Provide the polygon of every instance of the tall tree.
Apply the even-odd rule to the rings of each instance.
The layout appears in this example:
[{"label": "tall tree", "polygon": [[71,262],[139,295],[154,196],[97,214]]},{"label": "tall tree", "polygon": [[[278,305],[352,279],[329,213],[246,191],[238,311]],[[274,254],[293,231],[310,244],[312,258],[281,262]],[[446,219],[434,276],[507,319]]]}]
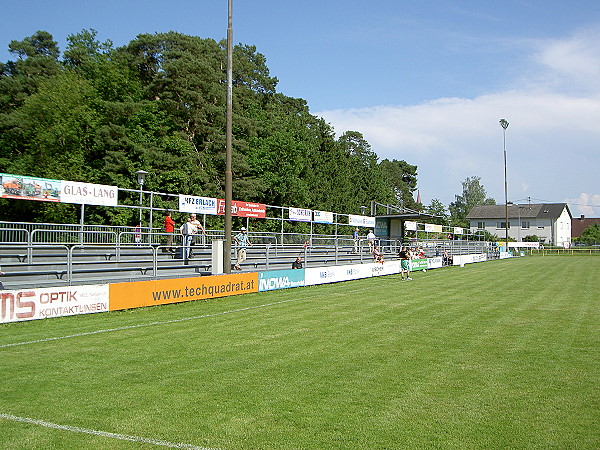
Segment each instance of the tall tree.
[{"label": "tall tree", "polygon": [[434,198],[429,205],[425,208],[424,212],[431,215],[436,217],[427,220],[428,222],[443,225],[448,225],[448,214],[446,209],[443,203],[438,199]]},{"label": "tall tree", "polygon": [[[114,49],[110,40],[99,42],[95,30],[83,30],[69,37],[63,60],[50,33],[40,32],[22,41],[11,41],[11,52],[17,59],[0,67],[0,171],[101,183],[136,189],[138,184],[132,174],[139,168],[150,172],[145,186],[148,190],[222,197],[224,187],[225,149],[226,43],[172,32],[140,35],[126,46]],[[236,45],[234,49],[234,115],[233,190],[235,198],[283,206],[297,206],[343,212],[356,213],[371,200],[387,203],[412,200],[411,190],[416,186],[416,168],[400,160],[380,164],[370,145],[359,132],[349,131],[336,140],[333,128],[322,119],[311,115],[306,100],[286,96],[276,91],[278,80],[270,74],[265,57],[248,45]],[[89,216],[99,223],[134,224],[132,210],[99,208]],[[137,204],[137,197],[123,192],[119,200],[126,204]],[[50,220],[49,213],[39,206],[37,218]],[[159,207],[166,201],[155,195],[154,205]],[[29,212],[22,210],[19,220],[27,220]]]},{"label": "tall tree", "polygon": [[480,177],[472,176],[474,177],[467,177],[463,183],[462,181],[462,195],[456,195],[456,200],[449,205],[452,225],[466,227],[470,226],[469,225],[466,217],[473,207],[483,205],[495,205],[496,203],[493,198],[486,198],[486,192],[480,181]]},{"label": "tall tree", "polygon": [[398,204],[406,208],[415,209],[417,206],[412,193],[416,190],[417,182],[417,166],[409,164],[405,161],[392,160],[384,159],[380,164],[380,168],[386,177],[389,184],[393,190],[395,198]]}]

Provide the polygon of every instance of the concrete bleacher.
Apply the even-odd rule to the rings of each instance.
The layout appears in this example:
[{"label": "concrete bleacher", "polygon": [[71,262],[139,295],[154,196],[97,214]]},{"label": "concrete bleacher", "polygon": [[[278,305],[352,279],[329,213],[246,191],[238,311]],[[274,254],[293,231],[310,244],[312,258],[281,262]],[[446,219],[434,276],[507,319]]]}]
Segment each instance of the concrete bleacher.
[{"label": "concrete bleacher", "polygon": [[[0,262],[4,275],[1,280],[6,289],[13,289],[107,283],[202,276],[211,274],[211,246],[192,246],[193,257],[186,261],[177,258],[175,253],[170,253],[160,246],[138,246],[134,245],[118,246],[108,244],[70,247],[66,245],[3,245],[0,249]],[[256,245],[248,249],[247,259],[242,265],[242,271],[272,270],[289,269],[297,256],[301,256],[305,267],[313,267],[336,264],[369,263],[372,259],[366,248],[359,254],[354,254],[351,247],[320,246],[307,248],[299,245],[291,245],[275,247],[268,245]],[[232,267],[235,262],[235,252],[232,252]]]}]

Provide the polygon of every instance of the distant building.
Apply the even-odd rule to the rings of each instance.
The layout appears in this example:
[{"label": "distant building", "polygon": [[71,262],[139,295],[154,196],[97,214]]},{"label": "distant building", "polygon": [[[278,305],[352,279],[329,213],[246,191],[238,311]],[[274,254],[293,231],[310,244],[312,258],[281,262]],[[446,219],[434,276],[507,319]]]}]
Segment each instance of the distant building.
[{"label": "distant building", "polygon": [[[538,236],[540,242],[560,246],[571,246],[571,231],[572,215],[566,203],[553,203],[551,204],[527,204],[523,205],[509,204],[508,211],[508,218],[509,238],[520,242],[527,236]],[[506,220],[505,205],[484,205],[473,208],[466,217],[472,231],[483,230],[498,236],[500,241],[505,238]]]},{"label": "distant building", "polygon": [[600,224],[600,218],[586,218],[583,214],[579,218],[575,218],[572,220],[571,235],[572,238],[579,238],[582,234],[585,229],[594,224]]}]

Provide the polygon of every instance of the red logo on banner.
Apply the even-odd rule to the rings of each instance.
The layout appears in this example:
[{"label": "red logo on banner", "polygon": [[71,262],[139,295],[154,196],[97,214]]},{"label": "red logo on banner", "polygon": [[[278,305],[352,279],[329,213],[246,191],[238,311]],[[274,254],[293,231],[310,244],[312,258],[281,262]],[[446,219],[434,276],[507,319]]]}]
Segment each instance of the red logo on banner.
[{"label": "red logo on banner", "polygon": [[[241,201],[232,201],[231,212],[232,216],[243,217],[262,218],[266,218],[266,205],[264,204],[247,202]],[[217,199],[217,215],[225,215],[225,200],[221,199]]]}]

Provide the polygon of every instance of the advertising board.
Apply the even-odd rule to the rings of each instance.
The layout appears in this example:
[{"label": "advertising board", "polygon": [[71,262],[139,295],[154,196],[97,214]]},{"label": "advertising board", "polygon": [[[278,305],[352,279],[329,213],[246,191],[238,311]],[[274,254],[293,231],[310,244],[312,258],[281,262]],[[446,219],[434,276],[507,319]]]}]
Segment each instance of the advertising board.
[{"label": "advertising board", "polygon": [[427,268],[429,269],[442,268],[443,266],[443,257],[435,257],[431,258],[427,258]]},{"label": "advertising board", "polygon": [[314,218],[313,219],[315,223],[322,223],[333,224],[334,222],[334,213],[332,212],[326,211],[322,211],[314,210],[313,213]]},{"label": "advertising board", "polygon": [[375,228],[376,222],[375,217],[349,214],[349,225],[351,226],[368,227]]},{"label": "advertising board", "polygon": [[309,268],[305,269],[305,286],[314,285],[359,279],[383,275],[396,274],[400,272],[400,261],[390,261],[383,264],[379,263],[373,263],[313,268]]},{"label": "advertising board", "polygon": [[412,221],[405,221],[404,223],[404,227],[406,231],[416,231],[417,229],[417,223]]},{"label": "advertising board", "polygon": [[108,285],[87,285],[85,286],[74,286],[32,289],[0,291],[0,323],[13,322],[100,312],[105,312],[109,310],[109,292]]},{"label": "advertising board", "polygon": [[140,307],[222,297],[254,292],[258,292],[258,272],[231,274],[188,278],[118,283],[109,285],[109,307],[111,311]]},{"label": "advertising board", "polygon": [[425,257],[421,259],[412,259],[410,262],[410,266],[412,271],[417,271],[425,269],[429,268],[428,267],[428,261]]},{"label": "advertising board", "polygon": [[118,200],[118,187],[112,186],[61,180],[60,201],[66,203],[111,206],[117,206]]},{"label": "advertising board", "polygon": [[387,261],[382,264],[380,263],[373,263],[367,264],[371,269],[371,276],[378,276],[396,274],[400,273],[400,261]]},{"label": "advertising board", "polygon": [[[231,212],[232,216],[242,217],[259,218],[266,218],[266,205],[264,204],[241,201],[237,201],[233,200],[231,207]],[[217,199],[217,215],[225,215],[225,199]]]},{"label": "advertising board", "polygon": [[200,197],[196,196],[184,195],[179,194],[179,212],[193,213],[200,214],[217,215],[217,199],[215,198]]},{"label": "advertising board", "polygon": [[288,216],[289,220],[306,222],[310,222],[312,219],[312,210],[308,209],[296,208],[289,207]]},{"label": "advertising board", "polygon": [[453,256],[453,265],[461,265],[473,263],[487,261],[487,254],[483,253],[478,254],[456,255]]},{"label": "advertising board", "polygon": [[304,273],[305,269],[297,269],[291,270],[280,270],[260,272],[258,279],[258,292],[304,286],[305,282]]},{"label": "advertising board", "polygon": [[57,180],[22,176],[0,173],[0,197],[5,198],[20,199],[41,201],[60,202],[61,181]]}]

